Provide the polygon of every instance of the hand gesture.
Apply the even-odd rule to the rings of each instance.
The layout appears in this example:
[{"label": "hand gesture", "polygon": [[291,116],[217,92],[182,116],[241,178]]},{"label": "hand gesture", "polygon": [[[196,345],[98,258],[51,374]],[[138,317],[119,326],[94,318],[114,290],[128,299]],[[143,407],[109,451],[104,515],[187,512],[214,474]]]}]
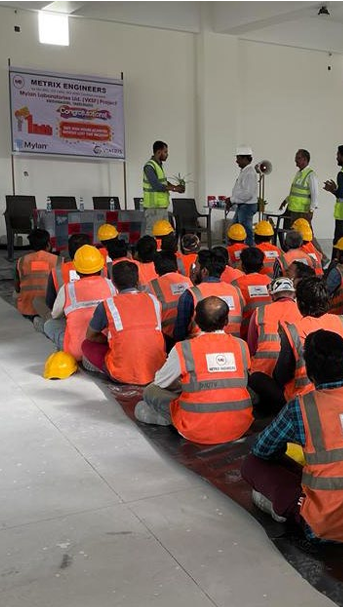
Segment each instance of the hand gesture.
[{"label": "hand gesture", "polygon": [[337,190],[337,186],[335,182],[332,180],[326,180],[328,181],[324,182],[324,187],[322,188],[326,191],[333,193]]},{"label": "hand gesture", "polygon": [[176,191],[179,193],[184,193],[185,191],[185,185],[181,184],[180,184],[176,186]]}]

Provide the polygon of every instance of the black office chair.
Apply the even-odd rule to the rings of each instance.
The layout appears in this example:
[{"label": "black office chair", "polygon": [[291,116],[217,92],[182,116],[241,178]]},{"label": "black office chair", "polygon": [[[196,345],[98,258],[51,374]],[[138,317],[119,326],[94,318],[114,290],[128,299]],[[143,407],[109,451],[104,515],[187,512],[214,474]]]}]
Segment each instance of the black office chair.
[{"label": "black office chair", "polygon": [[51,206],[52,210],[61,209],[66,209],[77,210],[77,206],[75,197],[69,196],[50,196]]},{"label": "black office chair", "polygon": [[117,210],[121,210],[120,202],[119,201],[119,197],[115,196],[98,196],[94,197],[94,195],[92,198],[93,202],[93,206],[95,210],[110,210],[110,201],[112,197],[114,201],[114,209]]},{"label": "black office chair", "polygon": [[6,195],[6,209],[4,213],[6,225],[8,260],[12,262],[14,253],[14,234],[28,234],[31,232],[33,225],[33,213],[36,208],[36,201],[35,196]]},{"label": "black office chair", "polygon": [[[208,249],[212,247],[212,243],[210,214],[200,214],[197,209],[195,199],[187,198],[172,198],[173,210],[173,214],[176,226],[176,233],[180,239],[185,233],[194,233],[200,235],[205,232],[207,236]],[[197,220],[202,219],[206,220],[206,226],[201,226]]]},{"label": "black office chair", "polygon": [[135,197],[133,198],[134,202],[134,209],[137,210],[141,210],[141,205],[143,202],[143,198],[139,197]]}]

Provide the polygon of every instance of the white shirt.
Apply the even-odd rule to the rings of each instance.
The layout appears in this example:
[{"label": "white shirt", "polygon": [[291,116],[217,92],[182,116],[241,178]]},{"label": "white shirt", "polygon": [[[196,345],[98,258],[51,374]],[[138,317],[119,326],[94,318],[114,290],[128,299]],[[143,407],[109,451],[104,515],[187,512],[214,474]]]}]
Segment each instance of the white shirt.
[{"label": "white shirt", "polygon": [[62,285],[59,290],[52,309],[52,319],[56,319],[60,318],[64,316],[65,298],[65,285]]},{"label": "white shirt", "polygon": [[240,173],[236,181],[232,191],[231,198],[231,202],[237,204],[257,204],[258,200],[258,177],[256,172],[252,164],[248,164],[245,168],[241,169]]}]

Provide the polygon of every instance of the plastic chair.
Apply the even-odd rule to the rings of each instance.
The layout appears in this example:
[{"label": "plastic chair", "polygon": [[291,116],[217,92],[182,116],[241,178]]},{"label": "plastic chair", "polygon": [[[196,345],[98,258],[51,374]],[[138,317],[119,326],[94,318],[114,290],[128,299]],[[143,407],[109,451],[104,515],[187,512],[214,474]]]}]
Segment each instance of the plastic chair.
[{"label": "plastic chair", "polygon": [[6,209],[4,213],[6,225],[8,260],[12,262],[14,253],[14,234],[28,234],[31,232],[33,224],[33,213],[36,208],[36,201],[35,196],[6,195]]},{"label": "plastic chair", "polygon": [[[208,247],[211,248],[212,244],[211,225],[210,214],[200,214],[197,209],[195,199],[185,198],[180,198],[178,199],[172,198],[173,210],[176,226],[176,233],[180,239],[185,233],[195,233],[199,235],[202,233],[207,233],[207,239]],[[198,220],[202,218],[202,219],[206,220],[206,226],[199,225]]]},{"label": "plastic chair", "polygon": [[77,206],[75,197],[69,196],[50,196],[51,206],[52,210],[61,209],[68,209],[77,210]]},{"label": "plastic chair", "polygon": [[110,201],[112,197],[114,201],[114,209],[117,210],[121,210],[120,202],[119,201],[119,197],[115,196],[100,196],[94,197],[95,196],[92,197],[94,210],[110,210]]},{"label": "plastic chair", "polygon": [[141,206],[143,202],[143,198],[139,197],[135,197],[133,198],[134,202],[134,209],[137,210],[142,210],[141,207]]},{"label": "plastic chair", "polygon": [[[284,235],[292,228],[283,227],[279,227],[282,220],[285,225],[285,220],[290,218],[283,213],[269,213],[263,212],[263,219],[267,220],[271,222],[273,226],[274,232],[273,241],[272,239],[273,244],[277,246],[277,240],[279,236],[281,248],[284,241]],[[274,224],[274,220],[270,218],[276,218],[276,224]]]}]

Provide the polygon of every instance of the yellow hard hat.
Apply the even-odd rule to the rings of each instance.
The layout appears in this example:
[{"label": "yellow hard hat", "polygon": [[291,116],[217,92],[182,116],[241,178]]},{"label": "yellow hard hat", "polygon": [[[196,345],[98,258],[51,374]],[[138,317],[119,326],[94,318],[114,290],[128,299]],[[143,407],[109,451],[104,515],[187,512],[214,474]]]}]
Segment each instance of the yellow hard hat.
[{"label": "yellow hard hat", "polygon": [[66,379],[78,370],[78,366],[76,361],[74,357],[70,354],[62,351],[58,351],[51,354],[46,360],[45,365],[43,377],[46,379]]},{"label": "yellow hard hat", "polygon": [[236,223],[230,226],[227,233],[228,238],[235,241],[244,241],[246,238],[246,233],[245,229],[242,224]]},{"label": "yellow hard hat", "polygon": [[273,236],[274,232],[272,224],[269,221],[263,220],[256,224],[254,231],[255,234],[259,236]]},{"label": "yellow hard hat", "polygon": [[334,246],[334,248],[339,250],[343,251],[343,237],[341,237]]},{"label": "yellow hard hat", "polygon": [[305,458],[303,450],[301,446],[297,444],[291,443],[287,443],[287,446],[286,455],[295,461],[299,464],[303,466],[305,465]]},{"label": "yellow hard hat", "polygon": [[106,224],[101,225],[98,230],[97,235],[99,241],[105,241],[110,240],[116,238],[119,234],[116,228],[111,224],[106,223]]},{"label": "yellow hard hat", "polygon": [[104,265],[104,258],[101,253],[96,247],[89,245],[84,245],[76,251],[73,261],[76,271],[82,274],[93,274],[100,271]]},{"label": "yellow hard hat", "polygon": [[153,236],[158,237],[167,235],[175,231],[174,230],[174,229],[168,220],[159,220],[154,223],[152,231]]},{"label": "yellow hard hat", "polygon": [[292,228],[300,233],[304,241],[311,242],[313,238],[313,235],[312,230],[308,221],[303,218],[299,218],[292,224]]}]

